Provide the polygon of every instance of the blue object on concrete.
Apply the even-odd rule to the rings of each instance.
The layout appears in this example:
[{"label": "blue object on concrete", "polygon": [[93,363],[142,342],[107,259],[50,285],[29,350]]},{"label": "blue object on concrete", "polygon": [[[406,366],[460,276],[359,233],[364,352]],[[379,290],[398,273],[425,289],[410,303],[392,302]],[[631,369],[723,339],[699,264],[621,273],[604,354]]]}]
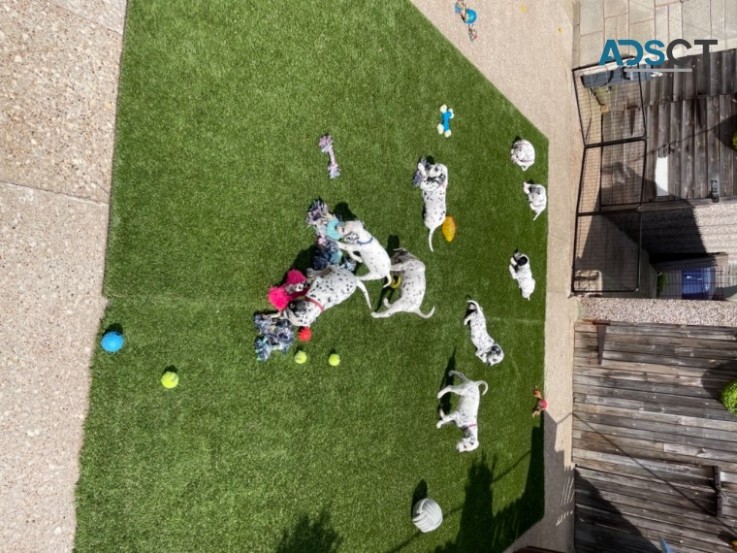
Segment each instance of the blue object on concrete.
[{"label": "blue object on concrete", "polygon": [[711,299],[715,294],[712,268],[704,267],[706,268],[688,269],[682,271],[682,297],[685,299]]},{"label": "blue object on concrete", "polygon": [[103,336],[101,340],[101,346],[106,352],[111,353],[115,353],[119,351],[123,346],[125,342],[123,335],[119,332],[115,331],[107,331]]},{"label": "blue object on concrete", "polygon": [[470,9],[466,9],[466,16],[465,20],[466,24],[473,24],[477,18],[477,14],[474,10]]}]

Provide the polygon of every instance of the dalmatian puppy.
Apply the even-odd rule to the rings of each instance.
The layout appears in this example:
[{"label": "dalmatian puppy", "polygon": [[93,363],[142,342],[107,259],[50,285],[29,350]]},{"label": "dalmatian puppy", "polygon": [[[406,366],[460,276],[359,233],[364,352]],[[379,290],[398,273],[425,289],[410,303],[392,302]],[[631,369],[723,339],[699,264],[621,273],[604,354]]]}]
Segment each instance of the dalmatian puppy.
[{"label": "dalmatian puppy", "polygon": [[364,228],[364,224],[360,221],[349,221],[337,224],[336,229],[341,238],[337,243],[339,248],[346,251],[357,262],[365,264],[369,272],[357,278],[362,281],[382,279],[386,279],[385,287],[391,284],[391,260],[388,254],[381,244]]},{"label": "dalmatian puppy", "polygon": [[441,164],[431,164],[423,157],[419,162],[413,178],[413,185],[421,189],[424,207],[424,224],[429,231],[428,241],[431,252],[433,252],[432,237],[435,230],[442,225],[446,217],[446,195],[448,183],[448,170],[446,166]]},{"label": "dalmatian puppy", "polygon": [[484,381],[472,381],[458,371],[450,371],[448,375],[460,377],[461,384],[456,386],[447,386],[437,393],[438,400],[447,393],[453,393],[460,396],[460,400],[455,410],[446,415],[440,408],[440,419],[435,426],[439,428],[448,423],[453,422],[463,431],[463,439],[456,444],[456,449],[460,452],[468,452],[479,448],[477,418],[481,395],[479,386],[484,385],[483,396],[488,390],[488,384]]},{"label": "dalmatian puppy", "polygon": [[509,269],[510,274],[518,283],[523,298],[530,300],[531,296],[535,289],[535,281],[533,277],[529,257],[526,255],[516,250],[510,260]]},{"label": "dalmatian puppy", "polygon": [[534,164],[535,158],[535,151],[533,146],[529,141],[522,139],[518,139],[513,143],[511,150],[511,158],[512,162],[519,166],[524,171],[525,171]]},{"label": "dalmatian puppy", "polygon": [[476,349],[476,356],[484,363],[490,367],[501,362],[504,357],[504,353],[502,349],[488,333],[486,320],[482,309],[477,302],[469,298],[467,314],[463,322],[470,327],[470,332],[471,340]]},{"label": "dalmatian puppy", "polygon": [[425,266],[423,262],[403,248],[399,248],[393,253],[391,271],[401,275],[400,298],[392,304],[385,297],[383,302],[387,309],[382,312],[373,312],[372,316],[376,318],[384,318],[400,312],[412,313],[426,319],[432,316],[435,310],[434,306],[427,315],[420,310],[426,288]]},{"label": "dalmatian puppy", "polygon": [[314,275],[308,291],[304,297],[290,302],[282,314],[291,324],[301,327],[310,327],[324,311],[341,303],[346,300],[352,295],[356,288],[360,288],[365,297],[370,310],[372,305],[365,285],[352,273],[345,269],[332,265]]},{"label": "dalmatian puppy", "polygon": [[525,182],[523,185],[523,191],[527,196],[530,208],[535,212],[535,216],[532,220],[536,220],[541,213],[546,209],[547,203],[547,194],[544,186],[530,182]]}]

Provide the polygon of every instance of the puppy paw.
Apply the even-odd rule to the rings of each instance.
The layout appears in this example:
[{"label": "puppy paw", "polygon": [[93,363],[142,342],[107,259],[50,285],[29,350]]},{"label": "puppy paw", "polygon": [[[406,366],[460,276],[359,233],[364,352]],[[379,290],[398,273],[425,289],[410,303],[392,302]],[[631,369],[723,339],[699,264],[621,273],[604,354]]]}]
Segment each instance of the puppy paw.
[{"label": "puppy paw", "polygon": [[442,427],[443,423],[443,421],[438,421],[436,424],[436,428],[438,428],[438,429]]}]

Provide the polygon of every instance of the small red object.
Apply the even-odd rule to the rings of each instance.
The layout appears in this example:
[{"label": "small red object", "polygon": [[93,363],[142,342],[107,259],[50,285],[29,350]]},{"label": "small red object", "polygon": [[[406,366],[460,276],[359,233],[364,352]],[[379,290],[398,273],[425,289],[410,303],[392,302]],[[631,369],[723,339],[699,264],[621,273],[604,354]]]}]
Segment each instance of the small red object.
[{"label": "small red object", "polygon": [[311,328],[309,327],[301,327],[298,333],[298,337],[299,341],[303,342],[307,342],[311,340],[312,334]]}]

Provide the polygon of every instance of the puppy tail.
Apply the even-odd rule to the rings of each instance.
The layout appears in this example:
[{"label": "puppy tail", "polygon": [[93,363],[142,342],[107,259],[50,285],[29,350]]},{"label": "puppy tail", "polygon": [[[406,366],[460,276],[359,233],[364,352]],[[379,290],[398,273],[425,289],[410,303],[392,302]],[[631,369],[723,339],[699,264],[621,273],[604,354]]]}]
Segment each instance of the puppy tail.
[{"label": "puppy tail", "polygon": [[543,211],[537,211],[535,217],[534,216],[533,221],[537,219],[542,212]]},{"label": "puppy tail", "polygon": [[484,390],[481,395],[485,395],[487,393],[488,389],[488,383],[485,381],[479,381],[476,383],[479,387],[482,385],[484,386]]},{"label": "puppy tail", "polygon": [[358,288],[360,288],[364,295],[368,305],[369,309],[373,311],[373,307],[367,290],[365,286],[362,281],[356,279],[356,283]]},{"label": "puppy tail", "polygon": [[419,308],[417,309],[416,314],[420,316],[421,318],[426,319],[432,317],[435,311],[435,307],[433,307],[430,311],[430,312],[426,314],[422,312]]},{"label": "puppy tail", "polygon": [[434,253],[434,251],[432,243],[432,237],[435,230],[435,228],[434,228],[429,231],[428,239],[429,247],[430,251]]}]

